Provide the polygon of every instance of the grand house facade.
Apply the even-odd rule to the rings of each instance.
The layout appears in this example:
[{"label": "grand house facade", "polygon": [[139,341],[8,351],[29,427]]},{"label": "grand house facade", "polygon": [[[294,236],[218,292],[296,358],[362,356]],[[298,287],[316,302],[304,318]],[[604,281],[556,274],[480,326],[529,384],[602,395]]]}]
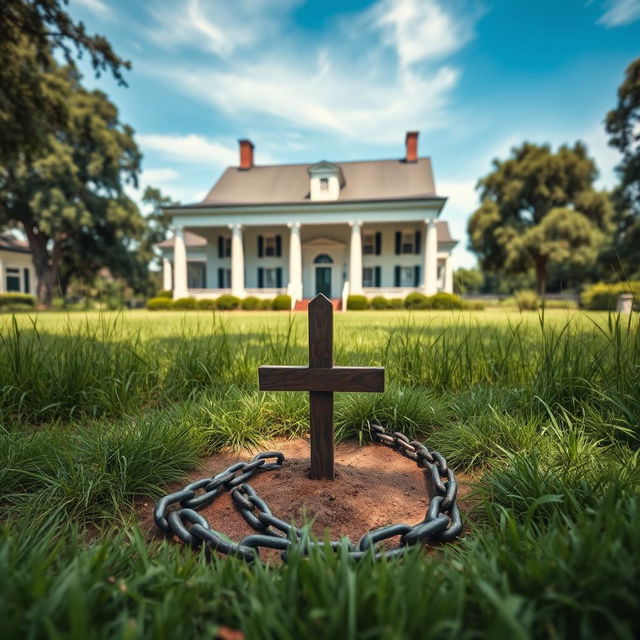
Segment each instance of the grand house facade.
[{"label": "grand house facade", "polygon": [[240,166],[228,167],[201,203],[166,208],[173,221],[174,236],[158,245],[163,255],[163,287],[173,291],[173,297],[216,297],[224,293],[265,298],[284,293],[291,295],[293,305],[318,293],[343,301],[349,294],[381,295],[400,298],[415,290],[431,295],[439,291],[453,292],[451,253],[458,241],[451,238],[447,222],[438,219],[447,199],[436,194],[431,162],[428,157],[418,157],[418,132],[407,132],[404,158],[377,161],[276,165],[254,165],[254,146],[249,140],[240,140]]}]

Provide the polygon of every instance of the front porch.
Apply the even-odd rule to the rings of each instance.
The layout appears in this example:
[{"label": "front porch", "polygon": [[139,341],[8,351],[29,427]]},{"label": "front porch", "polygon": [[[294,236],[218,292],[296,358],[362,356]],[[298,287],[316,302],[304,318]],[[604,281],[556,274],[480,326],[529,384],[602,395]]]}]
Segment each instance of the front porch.
[{"label": "front porch", "polygon": [[249,296],[265,299],[288,293],[292,299],[292,308],[299,301],[310,299],[319,293],[340,301],[346,308],[346,298],[351,294],[400,298],[417,291],[430,295],[440,291],[453,291],[450,251],[452,247],[438,241],[436,220],[408,221],[350,222],[328,224],[291,222],[287,224],[176,227],[174,239],[162,243],[164,272],[163,277],[164,288],[173,291],[173,297],[215,298],[227,293],[242,298]]}]

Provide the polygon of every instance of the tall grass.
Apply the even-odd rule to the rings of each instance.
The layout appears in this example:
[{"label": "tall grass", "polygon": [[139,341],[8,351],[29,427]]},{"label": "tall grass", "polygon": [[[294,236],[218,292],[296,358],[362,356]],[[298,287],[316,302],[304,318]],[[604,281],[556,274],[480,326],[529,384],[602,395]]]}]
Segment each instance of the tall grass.
[{"label": "tall grass", "polygon": [[234,559],[210,559],[170,543],[148,543],[135,524],[132,509],[136,497],[154,498],[198,466],[201,457],[225,448],[262,447],[273,437],[297,437],[309,429],[306,394],[258,392],[256,368],[260,364],[303,364],[307,357],[306,332],[299,316],[198,316],[195,325],[172,315],[170,330],[107,314],[54,326],[51,320],[5,322],[0,331],[0,615],[5,637],[215,637],[221,624],[241,630],[247,638],[564,637],[637,637],[640,633],[640,538],[637,533],[640,504],[640,328],[637,317],[560,315],[498,317],[457,314],[362,314],[336,318],[336,360],[341,364],[380,364],[387,368],[387,390],[382,394],[338,394],[336,398],[336,438],[367,441],[372,420],[438,448],[458,471],[471,470],[477,480],[471,529],[459,543],[399,561],[354,563],[339,554],[319,551],[279,568],[247,567]]}]

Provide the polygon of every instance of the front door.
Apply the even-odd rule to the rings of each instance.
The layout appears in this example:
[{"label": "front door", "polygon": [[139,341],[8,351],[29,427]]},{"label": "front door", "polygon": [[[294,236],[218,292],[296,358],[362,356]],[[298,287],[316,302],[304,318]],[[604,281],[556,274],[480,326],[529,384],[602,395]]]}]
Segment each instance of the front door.
[{"label": "front door", "polygon": [[329,300],[331,297],[331,277],[332,267],[316,267],[316,295],[321,293],[325,295]]}]

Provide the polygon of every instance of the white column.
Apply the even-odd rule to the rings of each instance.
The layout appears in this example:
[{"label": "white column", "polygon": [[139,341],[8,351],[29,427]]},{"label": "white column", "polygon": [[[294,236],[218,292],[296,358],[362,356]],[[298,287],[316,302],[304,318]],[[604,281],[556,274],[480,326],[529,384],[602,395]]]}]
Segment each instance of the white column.
[{"label": "white column", "polygon": [[232,232],[231,245],[231,292],[233,296],[241,297],[245,297],[244,266],[243,240],[242,235],[242,225],[239,224],[229,225]]},{"label": "white column", "polygon": [[163,257],[162,261],[163,269],[163,289],[168,291],[172,289],[172,270],[171,263],[168,259]]},{"label": "white column", "polygon": [[349,271],[350,289],[350,294],[362,294],[362,251],[361,222],[350,222],[351,230],[350,255],[350,267]]},{"label": "white column", "polygon": [[445,260],[444,271],[444,292],[449,293],[453,293],[453,271],[452,258],[449,254]]},{"label": "white column", "polygon": [[187,272],[187,262],[186,249],[184,239],[184,231],[182,227],[176,227],[174,231],[174,272],[173,295],[174,299],[182,298],[188,296]]},{"label": "white column", "polygon": [[424,283],[423,288],[425,295],[434,295],[437,291],[437,229],[435,220],[431,220],[426,222],[426,229],[423,256]]},{"label": "white column", "polygon": [[287,224],[290,230],[289,268],[289,283],[288,290],[292,300],[300,300],[303,296],[302,273],[302,254],[301,250],[300,223],[296,222]]}]

